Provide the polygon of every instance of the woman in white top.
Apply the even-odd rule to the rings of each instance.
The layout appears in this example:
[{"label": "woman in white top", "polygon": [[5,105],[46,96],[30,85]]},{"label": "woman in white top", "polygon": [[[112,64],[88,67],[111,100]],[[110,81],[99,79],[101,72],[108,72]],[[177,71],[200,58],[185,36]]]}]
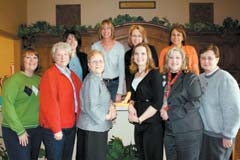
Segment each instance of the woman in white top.
[{"label": "woman in white top", "polygon": [[110,92],[112,101],[121,101],[121,96],[124,94],[125,90],[125,81],[124,60],[124,55],[125,51],[123,45],[115,40],[113,35],[114,31],[114,27],[111,21],[107,19],[101,22],[100,29],[99,28],[100,41],[95,42],[92,46],[92,49],[98,50],[102,52],[104,56],[105,63],[105,67],[103,75],[103,79],[107,87]]}]

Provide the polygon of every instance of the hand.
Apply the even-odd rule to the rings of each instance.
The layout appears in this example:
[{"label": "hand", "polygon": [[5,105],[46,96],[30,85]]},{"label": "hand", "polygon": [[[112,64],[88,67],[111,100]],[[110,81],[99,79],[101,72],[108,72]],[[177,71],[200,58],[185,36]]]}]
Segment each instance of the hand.
[{"label": "hand", "polygon": [[160,116],[161,116],[163,120],[168,120],[169,119],[168,114],[165,108],[163,107],[160,111]]},{"label": "hand", "polygon": [[117,115],[117,112],[115,107],[112,103],[109,110],[110,111],[111,119],[112,120],[116,119]]},{"label": "hand", "polygon": [[116,94],[115,101],[116,102],[121,102],[122,96],[121,94]]},{"label": "hand", "polygon": [[61,140],[63,136],[63,135],[62,131],[60,131],[54,134],[55,141],[56,140]]},{"label": "hand", "polygon": [[136,116],[138,115],[128,114],[128,119],[130,123],[138,123],[139,121],[138,117]]},{"label": "hand", "polygon": [[222,142],[223,144],[224,149],[225,148],[229,148],[232,147],[232,143],[233,143],[231,139],[227,139],[223,138]]},{"label": "hand", "polygon": [[30,136],[26,133],[28,132],[24,132],[22,135],[18,136],[19,140],[19,144],[24,147],[28,145],[28,136]]},{"label": "hand", "polygon": [[109,108],[109,111],[105,118],[107,120],[112,120],[116,119],[117,115],[116,109],[114,105],[112,103]]},{"label": "hand", "polygon": [[129,104],[128,109],[128,113],[130,114],[137,115],[137,114],[136,110],[132,104]]}]

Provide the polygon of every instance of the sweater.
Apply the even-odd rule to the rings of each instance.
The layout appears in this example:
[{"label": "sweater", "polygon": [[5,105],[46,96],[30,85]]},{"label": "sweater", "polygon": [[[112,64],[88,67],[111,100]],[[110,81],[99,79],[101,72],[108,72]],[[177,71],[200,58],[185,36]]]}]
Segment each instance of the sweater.
[{"label": "sweater", "polygon": [[40,80],[40,76],[34,75],[31,77],[26,76],[26,75],[21,72],[17,72],[12,76],[5,81],[3,86],[2,95],[3,100],[2,109],[3,121],[2,125],[9,128],[14,131],[19,135],[23,134],[25,131],[25,129],[38,127],[39,123],[39,107],[38,92],[38,88]]},{"label": "sweater", "polygon": [[[60,131],[65,128],[71,128],[75,125],[76,119],[75,110],[74,91],[71,83],[69,79],[58,69],[56,65],[54,65],[46,71],[43,75],[41,79],[40,86],[40,125],[45,128],[51,129],[52,133],[56,133]],[[75,73],[72,70],[70,76],[77,92],[76,93],[78,104],[78,110],[77,117],[80,112],[80,104],[79,93],[81,86],[81,82]]]},{"label": "sweater", "polygon": [[215,72],[208,76],[204,72],[200,76],[201,85],[203,89],[203,95],[201,98],[201,103],[200,112],[204,125],[205,134],[216,137],[221,137],[231,139],[235,137],[237,133],[240,126],[240,94],[239,87],[235,79],[227,72],[223,70],[219,69],[215,71]]},{"label": "sweater", "polygon": [[125,86],[125,82],[124,57],[125,51],[124,46],[120,43],[116,41],[115,42],[114,46],[112,47],[110,51],[106,51],[101,44],[101,41],[98,41],[94,43],[91,48],[94,49],[101,51],[103,54],[105,63],[105,67],[103,75],[103,79],[112,79],[118,77],[119,77],[119,82],[118,87],[117,94],[125,94],[126,90]]}]

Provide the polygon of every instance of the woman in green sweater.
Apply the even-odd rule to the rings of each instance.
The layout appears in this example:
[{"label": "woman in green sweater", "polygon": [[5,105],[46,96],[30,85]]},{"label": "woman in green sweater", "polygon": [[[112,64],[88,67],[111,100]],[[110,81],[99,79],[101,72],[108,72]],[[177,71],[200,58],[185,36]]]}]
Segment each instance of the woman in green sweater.
[{"label": "woman in green sweater", "polygon": [[40,80],[39,76],[34,73],[38,70],[39,61],[39,57],[37,52],[33,48],[29,48],[24,51],[22,58],[22,63],[21,71],[16,73],[7,79],[3,84],[2,97],[3,98],[2,111],[3,118],[2,129],[3,138],[10,160],[37,160],[41,142],[41,134],[39,126],[39,113],[38,88]]}]

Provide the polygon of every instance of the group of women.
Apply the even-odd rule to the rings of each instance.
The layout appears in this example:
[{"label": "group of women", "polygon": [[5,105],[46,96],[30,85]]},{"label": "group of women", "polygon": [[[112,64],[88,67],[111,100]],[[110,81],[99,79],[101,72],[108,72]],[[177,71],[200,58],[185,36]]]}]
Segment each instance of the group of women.
[{"label": "group of women", "polygon": [[37,51],[30,48],[26,49],[22,57],[23,63],[21,71],[13,75],[5,81],[2,93],[3,99],[3,121],[2,128],[4,141],[10,160],[20,159],[31,160],[37,159],[41,142],[45,144],[47,160],[71,160],[72,156],[76,132],[77,137],[76,160],[106,160],[108,131],[112,128],[112,121],[118,116],[113,102],[120,102],[127,89],[131,94],[128,110],[128,121],[134,125],[134,137],[140,160],[163,160],[163,146],[165,146],[167,160],[225,160],[229,159],[237,132],[240,126],[240,94],[239,87],[235,79],[227,72],[218,67],[220,55],[218,47],[212,44],[200,51],[200,63],[204,72],[199,75],[198,56],[195,48],[186,44],[186,34],[183,25],[174,25],[170,31],[169,40],[169,46],[163,49],[158,56],[155,48],[148,43],[146,30],[140,25],[132,25],[129,30],[129,42],[130,50],[125,53],[123,45],[114,39],[114,27],[110,20],[103,20],[99,28],[100,40],[92,45],[92,50],[87,54],[79,52],[81,40],[77,32],[67,31],[64,35],[63,42],[55,43],[52,49],[52,56],[55,64],[47,70],[41,78],[35,74],[39,66],[39,57]]}]

